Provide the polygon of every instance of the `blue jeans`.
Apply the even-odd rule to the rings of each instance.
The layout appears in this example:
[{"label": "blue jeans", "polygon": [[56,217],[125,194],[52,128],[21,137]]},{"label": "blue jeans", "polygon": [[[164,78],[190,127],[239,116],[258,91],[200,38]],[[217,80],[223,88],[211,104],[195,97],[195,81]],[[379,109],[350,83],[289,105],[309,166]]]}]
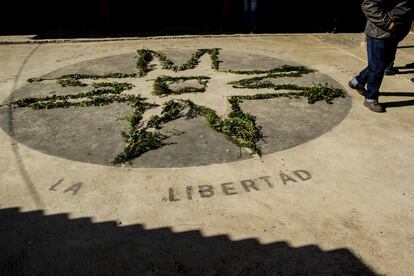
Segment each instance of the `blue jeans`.
[{"label": "blue jeans", "polygon": [[365,95],[365,99],[378,100],[380,92],[379,92],[384,76],[384,72],[387,67],[394,61],[396,54],[398,43],[396,39],[392,38],[382,39],[378,39],[367,37],[368,67],[363,70],[356,78],[358,82],[363,85],[367,85],[367,92]]},{"label": "blue jeans", "polygon": [[246,26],[248,26],[251,32],[252,31],[256,31],[257,27],[256,21],[257,17],[257,1],[259,0],[244,0],[244,18]]}]

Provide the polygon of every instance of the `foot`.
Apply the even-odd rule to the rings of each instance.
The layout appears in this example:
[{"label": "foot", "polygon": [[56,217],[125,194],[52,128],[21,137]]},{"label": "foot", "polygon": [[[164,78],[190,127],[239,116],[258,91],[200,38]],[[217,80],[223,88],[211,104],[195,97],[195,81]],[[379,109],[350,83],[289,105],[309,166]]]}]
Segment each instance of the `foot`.
[{"label": "foot", "polygon": [[395,75],[400,73],[398,69],[393,67],[392,67],[390,68],[389,68],[384,71],[384,75],[388,76]]},{"label": "foot", "polygon": [[382,106],[377,100],[371,101],[364,100],[364,106],[371,110],[371,111],[379,113],[385,112],[384,108]]},{"label": "foot", "polygon": [[348,84],[350,88],[356,90],[360,95],[364,96],[367,91],[366,91],[365,87],[356,80],[356,78],[355,78],[351,80]]}]

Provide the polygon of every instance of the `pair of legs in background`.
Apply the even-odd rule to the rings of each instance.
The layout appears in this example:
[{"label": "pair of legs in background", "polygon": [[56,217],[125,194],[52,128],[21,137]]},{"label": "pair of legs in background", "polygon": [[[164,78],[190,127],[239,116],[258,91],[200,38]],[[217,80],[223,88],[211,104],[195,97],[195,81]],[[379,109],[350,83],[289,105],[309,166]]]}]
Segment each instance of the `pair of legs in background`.
[{"label": "pair of legs in background", "polygon": [[381,86],[386,68],[392,64],[396,55],[398,44],[398,40],[392,37],[384,39],[379,39],[367,37],[368,66],[355,77],[350,83],[351,88],[356,89],[359,93],[365,97],[364,105],[373,111],[378,112],[384,112],[383,107],[377,102],[380,94],[379,90]]},{"label": "pair of legs in background", "polygon": [[257,8],[258,0],[244,0],[244,21],[245,25],[249,30],[251,33],[255,33],[257,30]]}]

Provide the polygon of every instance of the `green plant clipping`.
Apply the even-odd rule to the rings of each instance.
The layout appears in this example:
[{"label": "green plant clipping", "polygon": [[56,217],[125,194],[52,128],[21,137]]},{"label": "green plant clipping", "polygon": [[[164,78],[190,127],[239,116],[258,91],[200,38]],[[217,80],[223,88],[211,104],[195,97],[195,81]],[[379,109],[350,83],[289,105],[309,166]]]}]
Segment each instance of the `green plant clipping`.
[{"label": "green plant clipping", "polygon": [[304,96],[308,99],[308,103],[311,104],[315,103],[315,102],[324,100],[327,104],[332,104],[334,99],[340,97],[345,97],[346,93],[341,89],[329,87],[327,83],[324,84],[316,84],[315,83],[313,87],[306,88],[304,91]]},{"label": "green plant clipping", "polygon": [[[200,93],[205,92],[207,87],[208,81],[210,77],[203,76],[185,77],[180,77],[160,76],[154,81],[153,88],[153,95],[160,96],[165,96],[173,94],[195,93]],[[198,87],[185,85],[187,81],[196,81],[200,86]],[[172,84],[184,85],[177,90],[170,89]]]},{"label": "green plant clipping", "polygon": [[76,79],[68,78],[70,79],[59,79],[57,82],[60,86],[65,87],[69,86],[76,87],[84,87],[88,85],[86,84],[81,82],[80,80]]},{"label": "green plant clipping", "polygon": [[188,70],[193,69],[198,65],[201,57],[206,54],[210,55],[212,65],[212,69],[219,70],[219,66],[221,61],[219,59],[219,48],[214,48],[212,49],[199,49],[194,53],[192,55],[188,61],[180,66],[176,65],[163,54],[152,50],[146,49],[141,49],[137,51],[138,55],[137,68],[140,76],[142,77],[147,75],[151,71],[155,69],[155,67],[150,65],[154,58],[158,59],[161,65],[162,69],[171,70],[175,72],[184,71]]},{"label": "green plant clipping", "polygon": [[101,75],[89,74],[71,74],[65,75],[55,78],[32,78],[28,79],[29,84],[30,83],[48,81],[56,81],[62,86],[65,84],[72,83],[70,82],[79,84],[80,83],[75,81],[77,80],[81,80],[88,79],[92,80],[111,79],[112,79],[135,78],[139,76],[139,74],[135,72],[129,73],[121,73],[117,72],[119,73],[110,73]]},{"label": "green plant clipping", "polygon": [[[113,72],[100,75],[94,74],[69,74],[54,78],[32,78],[27,81],[34,82],[55,81],[60,87],[80,87],[89,90],[80,93],[59,95],[55,93],[45,97],[32,97],[15,100],[7,105],[12,108],[29,108],[38,110],[45,109],[78,107],[101,106],[116,103],[126,103],[132,108],[131,114],[125,119],[129,127],[121,133],[125,145],[123,151],[114,158],[113,164],[127,163],[131,164],[134,160],[149,151],[171,144],[168,140],[170,134],[163,133],[163,127],[168,123],[181,118],[191,119],[199,117],[204,119],[207,125],[224,136],[234,144],[244,148],[248,148],[253,153],[261,155],[262,153],[259,143],[263,139],[262,128],[258,126],[254,116],[242,110],[241,105],[244,101],[251,101],[281,98],[305,98],[310,105],[320,101],[332,104],[335,98],[345,97],[345,91],[330,86],[326,83],[317,83],[310,87],[296,85],[291,83],[275,84],[272,80],[283,78],[299,78],[316,71],[304,66],[285,65],[266,70],[234,70],[220,71],[220,48],[198,49],[191,56],[188,61],[181,65],[177,65],[160,52],[148,49],[141,49],[137,51],[136,72]],[[200,58],[205,55],[210,55],[212,69],[227,74],[246,75],[246,78],[228,83],[233,89],[274,90],[266,93],[261,92],[248,95],[235,95],[226,98],[230,110],[226,117],[221,117],[212,109],[195,103],[189,100],[168,100],[161,106],[161,113],[144,120],[145,111],[159,106],[138,95],[124,93],[133,89],[134,85],[129,82],[118,82],[117,79],[129,79],[145,77],[155,69],[154,59],[158,59],[162,69],[177,72],[193,69],[199,64]],[[189,93],[203,93],[207,90],[210,77],[206,76],[159,76],[153,82],[152,95],[159,97],[165,97]]]},{"label": "green plant clipping", "polygon": [[146,152],[157,149],[165,145],[170,144],[165,141],[169,136],[164,135],[157,131],[148,131],[148,127],[147,127],[142,123],[143,115],[147,110],[154,107],[145,103],[140,100],[136,100],[131,103],[133,107],[133,113],[125,119],[128,121],[128,130],[122,132],[122,136],[126,144],[122,153],[118,154],[114,159],[113,164],[117,164],[126,163],[132,164],[132,161]]},{"label": "green plant clipping", "polygon": [[215,130],[225,135],[232,142],[239,146],[249,148],[255,153],[261,154],[260,148],[257,146],[257,142],[263,137],[259,127],[256,124],[255,118],[247,113],[245,113],[241,110],[237,100],[230,98],[229,101],[232,110],[228,118],[221,118],[213,109],[198,105],[189,100],[174,100],[166,102],[163,106],[162,116],[154,116],[149,119],[147,126],[149,128],[161,129],[163,124],[182,118],[192,119],[198,117],[203,117],[208,125]]},{"label": "green plant clipping", "polygon": [[302,66],[283,65],[283,66],[272,68],[274,69],[266,70],[246,70],[242,71],[232,70],[228,70],[227,72],[235,74],[250,75],[255,75],[264,74],[268,75],[284,73],[289,72],[296,72],[298,76],[300,76],[311,73],[315,72],[315,70],[307,68],[308,67]]},{"label": "green plant clipping", "polygon": [[76,107],[99,106],[107,105],[118,102],[118,103],[122,103],[134,101],[138,99],[143,99],[139,96],[129,95],[119,95],[124,91],[132,89],[134,86],[129,83],[97,83],[93,85],[94,89],[90,91],[76,94],[56,95],[55,94],[50,96],[35,98],[24,98],[13,101],[8,104],[11,108],[28,107],[34,109],[46,109],[61,108]]}]

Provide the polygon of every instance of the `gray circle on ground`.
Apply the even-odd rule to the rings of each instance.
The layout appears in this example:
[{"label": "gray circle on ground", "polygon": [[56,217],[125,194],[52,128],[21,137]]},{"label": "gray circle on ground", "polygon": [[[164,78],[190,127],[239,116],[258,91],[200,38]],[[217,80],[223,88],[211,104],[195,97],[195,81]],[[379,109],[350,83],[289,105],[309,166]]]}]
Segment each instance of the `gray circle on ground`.
[{"label": "gray circle on ground", "polygon": [[[116,155],[122,152],[125,144],[120,133],[128,128],[126,120],[118,120],[129,115],[132,108],[125,104],[112,104],[107,106],[99,106],[57,109],[34,110],[27,108],[12,109],[7,106],[0,107],[0,127],[15,140],[32,148],[51,155],[77,161],[106,165],[111,165]],[[245,101],[241,106],[243,110],[256,117],[257,124],[262,127],[264,138],[259,144],[264,155],[291,148],[317,138],[339,124],[347,115],[352,106],[350,97],[335,99],[332,106],[322,101],[309,105],[305,99],[294,99],[282,98],[265,100]],[[178,131],[181,135],[172,135],[168,141],[173,143],[159,149],[147,152],[134,160],[132,167],[152,168],[189,167],[231,162],[253,158],[246,150],[240,148],[207,125],[203,118],[181,119],[167,123],[165,129],[172,132]],[[137,55],[133,53],[101,58],[82,62],[59,69],[42,77],[53,78],[68,74],[105,74],[115,72],[136,72]],[[264,70],[291,63],[275,58],[264,56],[221,51],[220,56],[221,64],[219,69],[246,70]],[[30,83],[15,91],[5,103],[18,99],[30,97],[43,97],[53,93],[60,95],[84,92],[83,87],[61,87],[56,83],[46,82]],[[340,84],[328,76],[320,73],[313,73],[300,78],[278,79],[277,82],[311,86],[314,83],[327,83],[335,87],[341,88]],[[177,64],[182,64],[189,59],[193,51],[172,49],[161,51]]]}]

